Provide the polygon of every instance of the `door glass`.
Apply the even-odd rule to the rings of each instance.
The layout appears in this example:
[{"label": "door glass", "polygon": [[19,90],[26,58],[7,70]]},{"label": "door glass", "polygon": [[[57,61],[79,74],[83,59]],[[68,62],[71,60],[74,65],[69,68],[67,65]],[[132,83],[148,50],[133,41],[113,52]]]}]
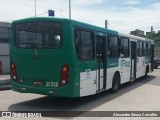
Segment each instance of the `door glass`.
[{"label": "door glass", "polygon": [[97,45],[96,53],[97,51],[97,59],[101,59],[101,61],[104,57],[103,48],[104,47],[103,40],[102,38],[97,38],[96,42],[97,41],[96,45]]}]

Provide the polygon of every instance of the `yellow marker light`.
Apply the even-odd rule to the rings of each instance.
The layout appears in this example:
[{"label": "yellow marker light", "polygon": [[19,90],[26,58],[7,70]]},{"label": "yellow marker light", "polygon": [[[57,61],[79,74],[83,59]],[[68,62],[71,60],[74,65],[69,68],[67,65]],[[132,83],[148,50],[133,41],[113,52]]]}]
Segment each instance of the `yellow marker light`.
[{"label": "yellow marker light", "polygon": [[65,72],[67,72],[67,67],[64,67],[63,70]]},{"label": "yellow marker light", "polygon": [[11,67],[14,68],[15,68],[15,64],[12,64]]}]

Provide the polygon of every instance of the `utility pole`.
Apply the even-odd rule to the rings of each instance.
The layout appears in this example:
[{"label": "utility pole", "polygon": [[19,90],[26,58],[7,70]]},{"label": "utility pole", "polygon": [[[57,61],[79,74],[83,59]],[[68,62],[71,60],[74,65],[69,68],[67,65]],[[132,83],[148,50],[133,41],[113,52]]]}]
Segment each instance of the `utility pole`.
[{"label": "utility pole", "polygon": [[151,40],[153,40],[153,26],[151,26]]},{"label": "utility pole", "polygon": [[158,32],[159,36],[159,47],[160,45],[160,31]]},{"label": "utility pole", "polygon": [[35,18],[36,16],[36,0],[35,1]]},{"label": "utility pole", "polygon": [[108,20],[105,20],[105,28],[108,28]]},{"label": "utility pole", "polygon": [[69,19],[71,19],[71,0],[69,0]]}]

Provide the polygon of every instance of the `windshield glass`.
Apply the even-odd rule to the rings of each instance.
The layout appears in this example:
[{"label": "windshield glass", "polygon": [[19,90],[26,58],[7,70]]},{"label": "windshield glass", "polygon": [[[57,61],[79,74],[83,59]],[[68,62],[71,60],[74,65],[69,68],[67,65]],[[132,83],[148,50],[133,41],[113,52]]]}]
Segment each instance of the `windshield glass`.
[{"label": "windshield glass", "polygon": [[25,48],[49,48],[47,49],[53,48],[57,48],[61,47],[62,43],[62,24],[58,23],[44,22],[40,22],[34,23],[35,22],[31,23],[25,23],[16,25],[16,41],[15,43],[16,47]]}]

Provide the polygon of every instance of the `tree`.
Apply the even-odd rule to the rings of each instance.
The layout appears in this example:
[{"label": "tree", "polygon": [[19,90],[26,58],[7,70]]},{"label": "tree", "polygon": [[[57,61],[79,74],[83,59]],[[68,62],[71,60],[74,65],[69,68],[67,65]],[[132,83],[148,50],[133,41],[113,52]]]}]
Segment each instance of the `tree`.
[{"label": "tree", "polygon": [[[156,33],[157,32],[153,32],[153,39],[155,43],[156,47],[159,43],[160,45],[160,30]],[[151,33],[148,33],[146,36],[146,38],[151,39]]]}]

